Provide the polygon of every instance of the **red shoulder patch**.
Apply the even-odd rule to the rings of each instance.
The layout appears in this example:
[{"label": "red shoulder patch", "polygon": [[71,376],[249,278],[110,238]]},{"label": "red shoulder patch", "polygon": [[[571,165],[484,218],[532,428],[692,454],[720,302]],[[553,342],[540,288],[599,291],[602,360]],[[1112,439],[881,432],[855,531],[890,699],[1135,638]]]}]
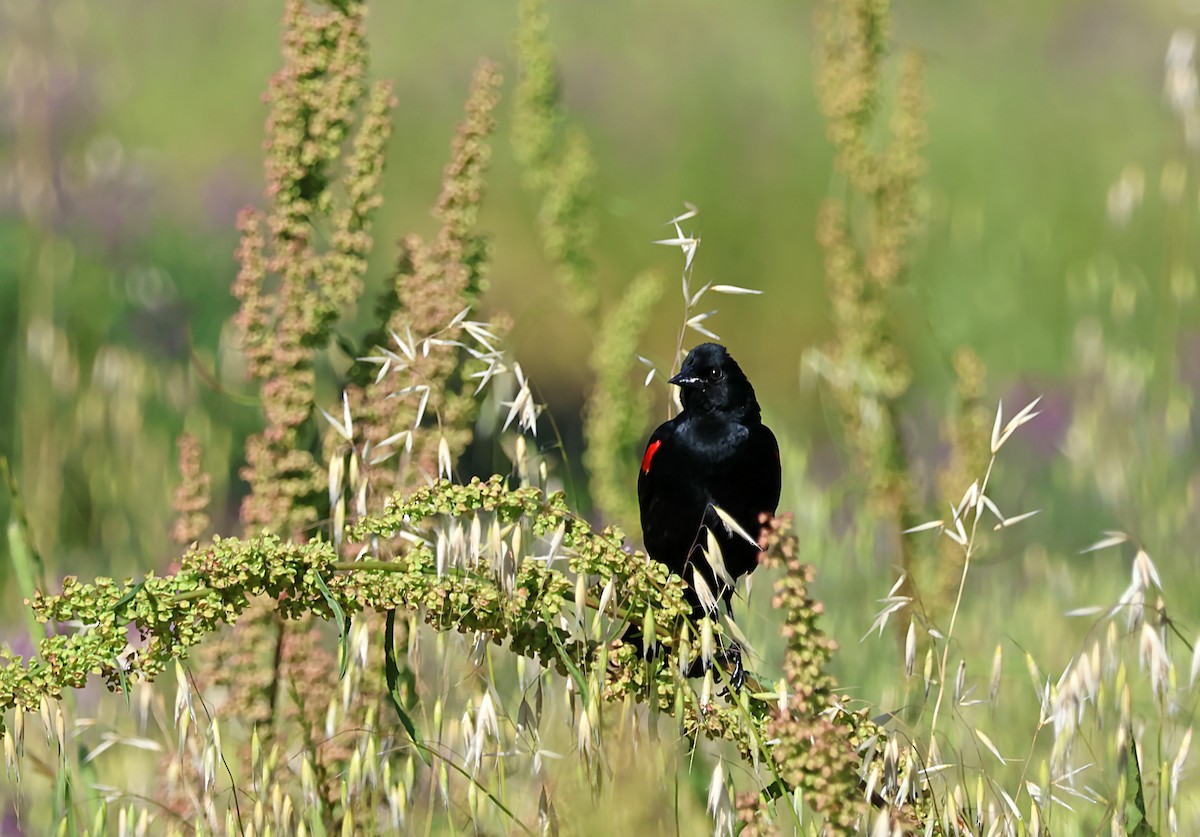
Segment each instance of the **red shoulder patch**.
[{"label": "red shoulder patch", "polygon": [[663,443],[661,439],[652,442],[648,447],[644,455],[641,466],[641,469],[644,474],[649,474],[652,459]]}]

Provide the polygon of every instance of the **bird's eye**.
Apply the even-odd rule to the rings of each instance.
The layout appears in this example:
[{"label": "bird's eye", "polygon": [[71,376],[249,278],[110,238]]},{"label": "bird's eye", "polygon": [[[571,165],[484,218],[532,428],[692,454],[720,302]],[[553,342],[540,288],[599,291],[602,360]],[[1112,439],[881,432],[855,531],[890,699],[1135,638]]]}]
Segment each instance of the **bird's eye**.
[{"label": "bird's eye", "polygon": [[705,371],[705,377],[707,381],[718,381],[722,376],[721,370],[717,367],[711,367]]}]

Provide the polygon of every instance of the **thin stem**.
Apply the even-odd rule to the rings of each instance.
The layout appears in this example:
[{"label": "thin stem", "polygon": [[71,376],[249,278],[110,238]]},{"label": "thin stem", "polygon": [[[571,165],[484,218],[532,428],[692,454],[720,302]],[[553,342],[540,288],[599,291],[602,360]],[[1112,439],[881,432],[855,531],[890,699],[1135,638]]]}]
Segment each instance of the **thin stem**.
[{"label": "thin stem", "polygon": [[[965,585],[976,543],[977,530],[982,511],[982,503],[977,497],[974,507],[974,519],[965,549],[964,563],[948,630],[945,639],[939,669],[939,688],[931,723],[930,734],[931,742],[936,733],[937,724],[946,689],[946,674],[949,651],[962,601]],[[994,453],[979,488],[978,497],[984,497],[996,459]],[[965,515],[969,511],[964,509],[961,513]]]}]

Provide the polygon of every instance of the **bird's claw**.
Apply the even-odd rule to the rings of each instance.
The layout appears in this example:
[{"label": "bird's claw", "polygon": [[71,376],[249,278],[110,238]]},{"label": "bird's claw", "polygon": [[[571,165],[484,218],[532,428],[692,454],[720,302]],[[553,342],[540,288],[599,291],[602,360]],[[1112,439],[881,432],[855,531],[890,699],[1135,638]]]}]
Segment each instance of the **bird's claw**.
[{"label": "bird's claw", "polygon": [[722,649],[721,658],[726,667],[725,672],[727,685],[723,694],[727,696],[740,691],[746,680],[746,671],[743,664],[741,651],[735,644]]},{"label": "bird's claw", "polygon": [[[746,681],[747,673],[743,663],[741,649],[734,644],[720,648],[713,661],[720,663],[725,684],[722,696],[727,696],[740,691]],[[687,678],[694,678],[701,677],[711,669],[712,662],[706,663],[702,657],[692,661],[686,672]]]}]

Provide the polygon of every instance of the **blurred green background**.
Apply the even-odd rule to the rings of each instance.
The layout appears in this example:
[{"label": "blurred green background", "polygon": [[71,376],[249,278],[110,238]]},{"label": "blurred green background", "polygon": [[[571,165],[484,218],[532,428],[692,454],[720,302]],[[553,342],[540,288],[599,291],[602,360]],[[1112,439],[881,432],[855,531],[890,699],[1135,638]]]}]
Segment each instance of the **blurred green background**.
[{"label": "blurred green background", "polygon": [[[944,515],[931,478],[946,450],[939,425],[953,404],[952,354],[973,347],[988,369],[986,404],[1004,399],[1007,414],[1041,394],[1045,412],[1006,448],[992,495],[1008,514],[1039,508],[1044,513],[990,546],[968,590],[964,645],[986,650],[1008,639],[1053,669],[1075,652],[1088,624],[1063,623],[1063,610],[1112,601],[1127,582],[1129,554],[1077,554],[1101,529],[1124,528],[1142,539],[1174,593],[1185,635],[1196,635],[1194,392],[1200,384],[1200,340],[1195,289],[1198,153],[1164,94],[1164,57],[1174,32],[1200,26],[1196,8],[1169,2],[972,2],[899,2],[894,43],[924,56],[930,104],[923,223],[905,286],[891,302],[915,375],[901,419],[932,518]],[[178,551],[168,540],[177,433],[185,427],[200,436],[214,480],[217,531],[235,532],[241,442],[257,420],[229,329],[237,211],[261,200],[262,93],[278,59],[280,3],[0,0],[0,452],[13,460],[35,542],[53,574],[133,574],[166,567]],[[803,353],[830,340],[829,308],[814,231],[817,208],[832,186],[831,154],[813,89],[812,8],[802,2],[568,2],[550,8],[567,108],[596,150],[599,283],[610,302],[638,272],[655,267],[672,278],[641,351],[669,367],[682,307],[675,285],[678,253],[650,245],[687,200],[700,206],[697,278],[760,288],[764,297],[724,297],[710,323],[750,375],[786,453],[784,506],[812,528],[810,546],[833,635],[847,648],[837,662],[844,683],[880,706],[904,699],[894,686],[900,660],[882,670],[876,646],[856,644],[892,579],[887,550],[841,537],[856,513],[834,407],[804,369]],[[394,79],[398,101],[371,275],[380,283],[403,233],[434,229],[429,213],[473,66],[484,54],[504,63],[511,93],[516,3],[374,3],[369,14],[374,76]],[[575,472],[592,334],[565,309],[535,236],[536,202],[520,187],[503,102],[482,226],[493,235],[493,264],[484,307],[514,317],[511,345],[562,429]],[[756,592],[751,636],[772,634],[765,592]],[[0,590],[14,612],[8,562],[0,560]],[[0,519],[9,519],[12,501],[0,491]]]}]

